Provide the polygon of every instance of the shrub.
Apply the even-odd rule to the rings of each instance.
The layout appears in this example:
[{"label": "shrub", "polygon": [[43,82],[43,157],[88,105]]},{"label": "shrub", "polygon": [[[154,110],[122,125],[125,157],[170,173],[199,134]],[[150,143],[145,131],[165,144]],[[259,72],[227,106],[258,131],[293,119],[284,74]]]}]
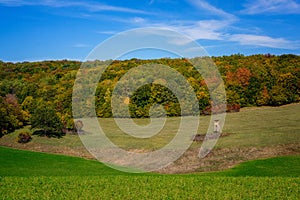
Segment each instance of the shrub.
[{"label": "shrub", "polygon": [[27,143],[32,140],[31,134],[27,132],[20,132],[18,135],[17,141],[19,142],[17,143]]}]

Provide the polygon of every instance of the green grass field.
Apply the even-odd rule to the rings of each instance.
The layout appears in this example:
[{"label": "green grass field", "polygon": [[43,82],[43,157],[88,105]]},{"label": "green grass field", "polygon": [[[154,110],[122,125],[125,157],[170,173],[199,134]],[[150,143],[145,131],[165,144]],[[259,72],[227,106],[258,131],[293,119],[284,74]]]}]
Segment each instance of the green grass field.
[{"label": "green grass field", "polygon": [[258,177],[300,177],[300,156],[282,156],[280,157],[276,157],[272,158],[264,159],[249,161],[242,163],[235,167],[231,169],[220,172],[215,172],[211,174],[213,175],[217,175],[235,177],[243,177],[247,176]]},{"label": "green grass field", "polygon": [[[241,112],[227,114],[225,125],[223,131],[230,134],[228,137],[220,138],[216,146],[219,148],[230,147],[261,147],[280,144],[296,143],[300,143],[300,127],[299,123],[300,119],[300,104],[292,104],[281,107],[274,107],[246,108]],[[114,123],[113,119],[99,119],[100,123],[105,132],[115,143],[124,148],[138,148],[142,147],[147,149],[154,149],[162,147],[172,139],[178,129],[180,118],[168,118],[166,123],[162,131],[154,137],[148,140],[139,140],[124,134]],[[209,124],[210,116],[200,116],[200,124],[198,133],[206,133]],[[138,123],[143,124],[147,123],[149,119],[137,119]],[[198,147],[199,144],[194,143],[193,147]]]},{"label": "green grass field", "polygon": [[[220,138],[216,146],[219,148],[230,147],[261,147],[281,144],[300,143],[300,128],[299,124],[300,118],[300,103],[277,107],[265,107],[245,108],[240,112],[227,114],[224,130],[222,131],[230,134],[228,137]],[[153,137],[145,140],[135,138],[125,134],[118,128],[113,119],[99,119],[101,126],[105,133],[114,143],[123,148],[126,149],[142,148],[150,150],[160,148],[169,142],[176,133],[180,122],[180,118],[174,117],[172,118],[168,118],[164,127],[160,133]],[[81,150],[84,148],[78,136],[74,135],[67,135],[60,139],[35,136],[28,146],[36,146],[41,148],[43,147],[50,152],[53,152],[53,148],[71,148],[77,150]],[[30,131],[28,127],[13,133],[6,135],[0,139],[0,145],[9,145],[13,144],[14,147],[21,148],[25,146],[16,143],[16,138],[18,133],[23,130]],[[211,116],[201,116],[198,133],[206,133],[210,117]],[[139,124],[147,124],[150,119],[136,119],[135,121]],[[192,147],[199,147],[200,144],[193,143]]]},{"label": "green grass field", "polygon": [[20,176],[24,177],[41,176],[84,176],[108,174],[123,174],[120,172],[107,167],[103,164],[97,161],[91,160],[87,160],[82,158],[59,155],[27,151],[13,149],[4,147],[0,147],[0,164],[1,162],[0,170],[0,176]]},{"label": "green grass field", "polygon": [[[216,146],[217,148],[236,147],[263,147],[273,145],[295,143],[300,143],[300,128],[299,124],[300,118],[300,103],[279,107],[256,107],[243,109],[242,112],[226,114],[226,122],[223,131],[230,134],[228,137],[220,138]],[[99,119],[100,124],[107,137],[109,137],[111,141],[120,147],[126,149],[136,149],[155,150],[161,148],[170,142],[176,134],[179,127],[180,121],[179,117],[167,118],[164,128],[156,135],[148,139],[141,139],[132,137],[124,133],[117,125],[112,118]],[[200,116],[200,125],[197,133],[205,134],[207,131],[210,120],[210,116]],[[144,125],[149,123],[150,119],[133,119],[137,124]],[[199,147],[201,144],[194,143],[191,147]],[[191,132],[189,136],[192,137],[192,135],[196,133]],[[126,123],[126,119],[124,119],[124,123]]]},{"label": "green grass field", "polygon": [[18,150],[4,147],[0,147],[0,198],[3,199],[299,199],[300,191],[300,156],[294,156],[282,157],[248,162],[238,166],[233,169],[222,172],[179,175],[162,175],[150,173],[144,174],[128,174],[113,170],[98,162],[80,158]]},{"label": "green grass field", "polygon": [[[224,131],[230,135],[220,138],[211,157],[205,161],[214,166],[224,163],[238,163],[242,161],[277,155],[298,154],[298,156],[285,156],[254,160],[242,163],[228,170],[218,172],[165,175],[153,173],[137,174],[128,174],[114,170],[99,162],[76,157],[71,157],[60,155],[18,150],[0,146],[0,199],[300,199],[300,158],[299,154],[300,132],[300,103],[279,107],[246,108],[239,113],[231,113],[227,115]],[[77,135],[67,135],[59,139],[34,136],[32,141],[27,144],[17,144],[16,139],[19,132],[25,130],[30,131],[28,126],[23,129],[4,136],[0,140],[0,145],[9,146],[20,149],[26,149],[86,157],[88,154]],[[179,118],[168,118],[166,125],[160,133],[154,137],[144,141],[127,136],[118,129],[112,119],[99,119],[101,125],[113,142],[125,149],[143,148],[147,150],[153,150],[166,144],[174,135],[178,127]],[[205,133],[210,116],[202,116],[198,133]],[[201,143],[193,143],[191,149],[198,149]],[[137,123],[146,124],[148,119],[138,119]],[[188,159],[187,165],[195,164]],[[196,164],[203,162],[197,158]],[[282,154],[281,150],[290,150]],[[202,171],[198,166],[195,171]],[[217,166],[210,169],[219,169]],[[286,147],[280,149],[276,147]]]}]

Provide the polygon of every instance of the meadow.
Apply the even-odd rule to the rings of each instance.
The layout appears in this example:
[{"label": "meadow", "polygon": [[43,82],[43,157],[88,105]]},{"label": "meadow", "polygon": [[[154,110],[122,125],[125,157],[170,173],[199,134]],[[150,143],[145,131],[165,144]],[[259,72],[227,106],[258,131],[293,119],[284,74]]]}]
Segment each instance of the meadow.
[{"label": "meadow", "polygon": [[[220,138],[216,146],[217,148],[234,147],[262,147],[274,145],[294,143],[300,143],[300,128],[299,124],[300,118],[300,103],[277,107],[253,107],[245,108],[240,112],[227,114],[224,127],[223,132],[229,134],[227,137]],[[154,149],[160,148],[170,141],[177,132],[179,126],[180,118],[176,117],[167,118],[164,128],[156,135],[146,140],[138,139],[125,134],[117,126],[112,118],[99,119],[100,124],[107,136],[120,147],[127,149],[135,148]],[[210,116],[200,116],[200,125],[197,133],[202,134],[206,134],[210,120]],[[151,121],[147,119],[135,119],[134,121],[138,124],[143,125],[147,124]],[[194,143],[193,147],[199,147],[202,143]],[[190,133],[191,136],[196,133]]]},{"label": "meadow", "polygon": [[113,170],[98,162],[81,158],[72,157],[12,149],[4,147],[0,147],[0,160],[1,164],[0,169],[0,197],[3,199],[142,199],[257,199],[299,199],[300,191],[300,156],[293,156],[281,157],[256,161],[249,161],[230,170],[221,172],[189,174],[183,175],[164,175],[152,173],[138,174],[128,174]]},{"label": "meadow", "polygon": [[[227,135],[224,137],[220,137],[213,151],[205,158],[201,160],[197,157],[202,142],[193,142],[188,151],[173,165],[161,172],[166,173],[186,173],[206,171],[215,171],[229,168],[234,166],[239,163],[249,160],[285,155],[291,155],[300,154],[300,128],[299,124],[300,118],[300,103],[277,107],[257,107],[243,108],[240,112],[227,114],[223,131]],[[109,139],[121,148],[128,150],[133,150],[140,149],[144,151],[151,151],[164,146],[170,141],[176,133],[181,118],[176,117],[167,118],[164,128],[156,135],[148,139],[140,139],[132,137],[126,134],[119,129],[112,118],[99,118],[99,123]],[[26,144],[18,144],[16,140],[18,133],[24,131],[33,132],[28,127],[26,127],[4,136],[0,140],[0,145],[13,147],[20,149],[24,149],[69,155],[93,159],[82,143],[78,135],[72,135],[68,134],[60,138],[51,138],[34,135],[32,141]],[[210,116],[201,116],[199,129],[197,133],[202,134],[206,134]],[[149,123],[149,119],[134,119],[137,124],[145,124]],[[190,138],[195,133],[190,133]]]},{"label": "meadow", "polygon": [[[89,158],[92,158],[85,149],[77,135],[66,135],[61,138],[50,138],[33,135],[33,140],[26,144],[18,144],[15,139],[20,131],[31,131],[28,127],[4,136],[0,140],[0,199],[300,199],[300,153],[299,120],[300,104],[292,104],[287,106],[277,107],[262,107],[244,108],[240,113],[228,113],[223,132],[228,134],[220,138],[214,150],[205,159],[199,159],[197,155],[201,142],[194,142],[186,154],[173,164],[160,172],[173,174],[161,174],[157,172],[136,174],[130,174],[114,170],[99,162]],[[109,138],[123,148],[129,150],[142,147],[146,150],[152,150],[166,144],[175,133],[178,125],[179,118],[168,118],[166,125],[162,131],[148,141],[144,141],[129,137],[117,128],[112,119],[98,119]],[[201,116],[201,122],[198,133],[205,133],[210,116]],[[149,119],[138,119],[136,123],[147,124]],[[23,149],[48,152],[56,154],[18,150]],[[9,146],[14,148],[3,147]]]},{"label": "meadow", "polygon": [[[230,147],[261,147],[273,145],[295,143],[300,143],[300,128],[299,124],[300,116],[300,103],[297,103],[279,107],[253,107],[243,108],[241,112],[227,114],[223,132],[230,135],[227,137],[220,138],[217,144],[217,148]],[[137,148],[141,146],[146,149],[154,149],[162,147],[173,138],[178,129],[180,118],[176,117],[169,117],[167,120],[163,129],[156,135],[148,139],[137,139],[126,134],[118,128],[113,118],[99,118],[99,123],[107,136],[115,143],[119,146],[126,149]],[[61,138],[50,138],[33,135],[33,139],[30,143],[30,146],[39,145],[43,147],[63,147],[78,148],[82,147],[82,143],[77,135],[70,135],[68,134]],[[18,133],[24,131],[32,132],[28,126],[12,133],[4,136],[0,139],[0,145],[14,145],[18,148],[26,147],[26,145],[20,145],[16,144],[16,138]],[[204,134],[207,132],[210,116],[201,116],[199,129],[197,133]],[[147,118],[143,118],[141,119],[134,119],[135,122],[140,125],[146,125],[151,121]],[[193,143],[193,146],[198,147],[202,144]]]}]

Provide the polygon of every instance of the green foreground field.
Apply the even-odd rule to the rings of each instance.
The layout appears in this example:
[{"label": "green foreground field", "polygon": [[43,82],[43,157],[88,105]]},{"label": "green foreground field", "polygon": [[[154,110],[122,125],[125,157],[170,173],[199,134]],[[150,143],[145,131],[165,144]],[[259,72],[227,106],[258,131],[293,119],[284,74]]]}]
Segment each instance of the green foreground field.
[{"label": "green foreground field", "polygon": [[[139,174],[127,174],[112,169],[94,160],[87,160],[79,157],[91,157],[82,144],[79,137],[75,135],[67,135],[60,139],[34,136],[32,141],[26,144],[18,144],[16,140],[17,134],[24,129],[12,133],[0,138],[0,199],[296,199],[300,199],[300,103],[279,107],[245,108],[239,113],[231,113],[227,115],[224,132],[229,135],[220,138],[214,150],[205,159],[199,159],[197,155],[201,143],[194,142],[189,150],[177,161],[161,173],[190,173],[172,175],[151,173]],[[122,148],[132,150],[136,149],[153,150],[166,144],[174,135],[178,127],[179,118],[168,118],[166,125],[160,133],[151,139],[143,141],[128,137],[117,128],[112,119],[99,119],[100,123],[110,139]],[[201,125],[197,133],[205,133],[210,116],[201,116]],[[72,157],[13,149],[1,146],[8,146],[16,148],[78,156]],[[232,167],[232,169],[217,172],[203,173],[194,173],[202,171],[216,171]],[[137,123],[146,124],[148,119],[139,119]],[[30,131],[28,126],[25,130]]]},{"label": "green foreground field", "polygon": [[120,172],[107,167],[103,164],[96,161],[88,160],[81,158],[11,149],[4,147],[0,147],[0,198],[3,199],[299,199],[300,195],[300,156],[290,156],[246,162],[230,170],[212,173],[204,173],[180,175],[162,175],[150,173],[140,174],[129,174]]},{"label": "green foreground field", "polygon": [[265,199],[292,199],[299,200],[299,194],[300,178],[264,177],[257,178],[255,177],[206,177],[198,176],[182,177],[174,176],[111,176],[75,177],[34,177],[30,178],[16,177],[7,177],[1,178],[1,197],[4,199]]}]

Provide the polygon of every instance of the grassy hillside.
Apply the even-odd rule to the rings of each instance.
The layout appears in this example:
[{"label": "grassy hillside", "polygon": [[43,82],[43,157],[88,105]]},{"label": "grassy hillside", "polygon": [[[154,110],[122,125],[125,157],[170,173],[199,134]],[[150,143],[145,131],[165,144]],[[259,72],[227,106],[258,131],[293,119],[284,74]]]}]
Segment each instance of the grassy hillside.
[{"label": "grassy hillside", "polygon": [[[194,142],[189,150],[179,161],[174,164],[174,169],[169,167],[162,173],[183,173],[197,171],[215,171],[232,167],[241,162],[255,159],[286,155],[300,155],[300,128],[299,124],[300,118],[300,103],[279,107],[256,107],[243,109],[238,113],[231,113],[227,114],[225,126],[223,132],[228,133],[227,137],[221,137],[212,152],[205,159],[201,160],[197,157],[202,142]],[[32,141],[26,144],[20,144],[16,142],[17,134],[22,131],[31,131],[28,126],[24,128],[4,136],[0,140],[0,145],[9,146],[14,148],[63,154],[88,158],[92,158],[83,145],[77,135],[67,135],[59,139],[55,138],[41,137],[34,134]],[[134,149],[151,150],[159,148],[165,145],[173,138],[177,131],[180,118],[174,117],[167,118],[167,122],[161,132],[153,137],[144,140],[135,138],[123,133],[116,125],[113,119],[99,119],[100,124],[108,137],[117,145],[125,149],[134,150]],[[211,116],[201,116],[200,125],[198,132],[202,134],[206,132],[207,126]],[[136,119],[137,124],[145,124],[149,122],[149,119]]]},{"label": "grassy hillside", "polygon": [[121,172],[112,169],[107,167],[103,164],[99,162],[92,160],[86,160],[82,158],[51,154],[27,151],[12,149],[4,147],[0,147],[0,176],[20,176],[24,177],[43,176],[83,176],[98,175],[121,174]]},{"label": "grassy hillside", "polygon": [[211,173],[214,175],[217,175],[235,177],[243,177],[247,176],[260,177],[300,177],[300,156],[284,156],[282,157],[277,157],[265,159],[249,161],[244,163],[242,163],[235,167],[231,169],[220,172]]},{"label": "grassy hillside", "polygon": [[[82,158],[51,154],[13,149],[0,146],[0,155],[1,153],[0,162],[0,176],[15,176],[22,177],[45,176],[95,176],[118,175],[130,175],[113,169],[112,169],[97,161],[91,160],[87,160]],[[231,169],[220,172],[205,173],[201,173],[198,175],[205,175],[238,177],[243,176],[266,177],[272,177],[276,176],[281,177],[300,177],[300,156],[284,156],[282,157],[278,157],[266,159],[256,160],[245,162]],[[147,173],[147,175],[157,175],[159,174]]]},{"label": "grassy hillside", "polygon": [[[216,146],[220,148],[229,147],[262,147],[281,144],[300,143],[300,127],[299,123],[300,119],[300,103],[279,107],[259,107],[245,108],[240,112],[227,114],[223,132],[229,133],[229,136],[220,138]],[[180,118],[173,117],[167,119],[164,127],[160,133],[147,140],[142,140],[131,137],[120,130],[112,118],[104,119],[99,119],[102,128],[108,137],[115,143],[123,148],[136,148],[155,149],[160,148],[170,141],[174,136],[179,128]],[[210,116],[200,116],[200,124],[198,132],[202,134],[206,133],[210,120]],[[140,124],[146,124],[151,121],[148,119],[135,119],[136,122]],[[199,144],[194,143],[194,147],[198,147]]]},{"label": "grassy hillside", "polygon": [[[79,158],[56,155],[18,150],[0,147],[0,197],[4,199],[142,199],[242,199],[296,199],[299,197],[300,175],[299,165],[300,157],[284,157],[273,159],[258,161],[259,165],[254,162],[245,163],[232,170],[226,171],[221,174],[216,173],[202,174],[176,175],[136,174],[125,174],[111,169],[102,164],[95,161],[86,160]],[[270,177],[249,177],[249,175],[266,175]],[[294,171],[291,171],[291,165],[295,165]],[[282,166],[282,162],[287,163]],[[278,173],[274,173],[277,169]]]},{"label": "grassy hillside", "polygon": [[[229,136],[219,139],[217,145],[219,148],[228,147],[261,147],[281,144],[300,143],[300,128],[299,124],[300,118],[300,103],[277,107],[255,107],[242,109],[242,111],[237,113],[227,113],[226,120],[223,132],[229,133]],[[126,134],[116,125],[113,118],[99,118],[99,122],[106,135],[115,143],[121,147],[126,149],[139,148],[152,149],[159,148],[169,142],[177,132],[179,126],[180,118],[175,117],[167,118],[167,120],[164,127],[160,133],[146,140],[137,139]],[[13,133],[3,136],[0,140],[0,145],[12,146],[18,148],[25,148],[36,147],[36,150],[41,149],[46,151],[53,152],[53,146],[57,149],[65,147],[68,148],[72,148],[80,151],[83,146],[78,136],[76,135],[67,135],[59,139],[55,138],[40,137],[33,134],[33,140],[27,145],[21,144],[17,144],[16,139],[19,132],[24,131],[31,132],[28,126]],[[210,116],[201,116],[198,133],[206,133],[210,119]],[[148,119],[135,119],[135,122],[139,124],[147,124],[151,121]],[[195,143],[194,143],[195,148],[200,145]]]}]

